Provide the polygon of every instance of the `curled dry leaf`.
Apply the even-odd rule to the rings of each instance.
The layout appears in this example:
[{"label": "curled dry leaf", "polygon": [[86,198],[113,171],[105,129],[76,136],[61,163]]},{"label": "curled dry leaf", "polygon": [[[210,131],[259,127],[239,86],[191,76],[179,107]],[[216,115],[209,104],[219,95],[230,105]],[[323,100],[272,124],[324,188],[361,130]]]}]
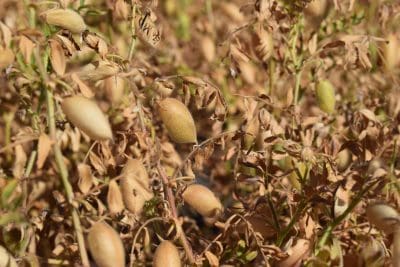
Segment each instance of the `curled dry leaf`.
[{"label": "curled dry leaf", "polygon": [[219,262],[218,257],[214,255],[214,254],[209,251],[206,251],[205,253],[205,257],[206,257],[210,266],[211,267],[219,267]]},{"label": "curled dry leaf", "polygon": [[400,217],[398,213],[395,209],[390,206],[383,204],[377,203],[379,204],[372,204],[368,206],[366,212],[368,220],[380,230],[384,231],[386,234],[390,234],[400,229]]},{"label": "curled dry leaf", "polygon": [[124,209],[124,205],[122,195],[120,188],[115,180],[111,180],[108,186],[107,203],[111,214],[114,214],[119,213]]},{"label": "curled dry leaf", "polygon": [[61,104],[62,109],[65,114],[70,121],[81,130],[91,138],[95,140],[99,140],[112,139],[112,133],[110,125],[108,120],[95,102],[87,98],[80,96],[73,96],[63,100]]},{"label": "curled dry leaf", "polygon": [[78,73],[72,73],[71,75],[71,79],[76,83],[79,89],[83,96],[87,98],[91,98],[95,95],[88,85],[87,85],[81,80],[77,74]]},{"label": "curled dry leaf", "polygon": [[153,197],[153,193],[150,189],[150,182],[148,174],[145,168],[139,159],[129,159],[123,169],[121,174],[122,176],[120,184],[122,195],[123,200],[125,205],[128,210],[136,215],[140,215],[143,209],[144,203],[149,200]]},{"label": "curled dry leaf", "polygon": [[76,11],[69,9],[54,9],[46,11],[43,15],[43,16],[45,20],[48,24],[58,26],[62,28],[66,29],[72,32],[73,33],[80,33],[86,30],[86,25],[83,19]]},{"label": "curled dry leaf", "polygon": [[24,171],[26,164],[27,160],[27,156],[22,146],[21,145],[17,145],[15,148],[15,158],[12,171],[14,178],[15,178],[19,179],[23,177]]},{"label": "curled dry leaf", "polygon": [[111,62],[101,61],[98,66],[94,69],[88,68],[81,71],[77,73],[79,77],[83,80],[87,80],[93,82],[94,82],[108,78],[108,77],[116,75],[119,71],[119,66]]},{"label": "curled dry leaf", "polygon": [[179,254],[179,252],[176,246],[171,242],[167,240],[165,240],[158,246],[155,252],[153,259],[153,267],[178,267],[182,266]]},{"label": "curled dry leaf", "polygon": [[188,186],[182,195],[185,202],[191,206],[195,210],[203,216],[206,217],[213,217],[217,216],[221,213],[223,209],[222,205],[220,201],[214,194],[211,190],[204,186],[199,184],[193,184]]},{"label": "curled dry leaf", "polygon": [[31,63],[31,59],[33,51],[34,47],[35,49],[35,44],[29,38],[24,35],[22,35],[19,41],[19,48],[21,52],[24,57],[26,63]]},{"label": "curled dry leaf", "polygon": [[361,266],[384,266],[385,254],[385,249],[383,245],[375,239],[370,239],[367,244],[363,245],[360,252],[361,257],[360,258],[361,263],[360,261]]},{"label": "curled dry leaf", "polygon": [[90,252],[96,263],[100,267],[125,267],[125,252],[123,244],[121,239],[118,233],[110,226],[106,223],[102,222],[98,222],[93,225],[89,231],[87,239]]},{"label": "curled dry leaf", "polygon": [[92,173],[89,165],[82,163],[81,163],[77,165],[79,177],[78,184],[78,186],[81,192],[85,194],[88,193],[92,186],[93,186],[95,178]]},{"label": "curled dry leaf", "polygon": [[43,133],[42,133],[39,138],[38,143],[38,155],[36,165],[37,163],[37,168],[40,169],[42,168],[44,164],[46,159],[48,156],[52,146],[53,142],[49,137],[49,136]]},{"label": "curled dry leaf", "polygon": [[0,70],[6,68],[14,62],[14,58],[15,58],[14,54],[12,50],[8,48],[2,48],[0,45]]},{"label": "curled dry leaf", "polygon": [[290,255],[286,259],[280,262],[279,262],[278,266],[281,267],[287,267],[300,266],[302,261],[307,255],[310,251],[310,241],[303,239],[299,239],[294,246],[293,246],[286,252]]},{"label": "curled dry leaf", "polygon": [[173,98],[166,98],[158,103],[158,110],[161,118],[164,124],[168,131],[168,133],[172,140],[177,143],[197,143],[197,136],[196,127],[193,118],[191,114],[185,105],[181,102]]}]

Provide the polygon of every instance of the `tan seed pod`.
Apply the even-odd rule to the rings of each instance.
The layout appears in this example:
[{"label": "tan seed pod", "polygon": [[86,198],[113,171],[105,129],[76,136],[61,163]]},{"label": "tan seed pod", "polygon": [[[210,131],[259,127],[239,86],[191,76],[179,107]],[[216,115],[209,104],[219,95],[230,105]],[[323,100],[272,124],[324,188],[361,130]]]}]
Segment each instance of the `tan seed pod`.
[{"label": "tan seed pod", "polygon": [[160,116],[164,124],[168,131],[169,135],[174,142],[179,143],[197,143],[197,138],[196,127],[193,118],[191,114],[185,105],[181,102],[173,98],[166,98],[158,103],[160,108],[158,108]]},{"label": "tan seed pod", "polygon": [[106,95],[109,101],[114,104],[118,104],[121,101],[124,94],[125,84],[126,84],[124,79],[118,76],[113,76],[106,78],[104,81],[104,87]]},{"label": "tan seed pod", "polygon": [[68,120],[72,122],[76,126],[91,138],[95,140],[99,140],[112,139],[112,133],[110,125],[108,120],[99,107],[95,102],[89,99],[82,96],[72,96],[72,97],[65,98],[61,104],[62,109],[66,116]]},{"label": "tan seed pod", "polygon": [[167,240],[165,240],[158,246],[155,252],[153,259],[153,267],[179,267],[181,266],[181,262],[178,249],[177,248],[173,243]]},{"label": "tan seed pod", "polygon": [[320,109],[329,114],[333,113],[335,109],[335,101],[336,103],[335,96],[335,90],[332,84],[327,80],[323,80],[319,82],[318,83],[316,87],[316,95],[318,104],[320,108]]},{"label": "tan seed pod", "polygon": [[76,12],[70,9],[51,9],[53,10],[46,11],[44,14],[44,18],[47,24],[58,26],[64,29],[66,29],[74,33],[80,33],[86,30],[86,25],[82,17]]},{"label": "tan seed pod", "polygon": [[122,176],[120,184],[123,200],[126,207],[129,211],[139,216],[142,211],[145,201],[149,200],[153,197],[153,193],[150,189],[150,180],[147,172],[141,161],[137,159],[129,159],[122,171]]},{"label": "tan seed pod", "polygon": [[400,64],[400,56],[398,52],[400,48],[400,42],[398,38],[395,33],[391,33],[386,37],[387,43],[385,43],[383,47],[384,63],[386,67],[386,69],[390,71],[392,70]]},{"label": "tan seed pod", "polygon": [[220,201],[214,194],[211,190],[204,186],[199,184],[193,184],[188,186],[182,195],[185,202],[191,206],[195,210],[200,214],[205,217],[212,217],[216,216],[221,213],[223,209],[222,205]]},{"label": "tan seed pod", "polygon": [[397,211],[393,208],[385,204],[381,204],[373,204],[368,206],[366,211],[367,217],[370,223],[374,224],[378,229],[383,231],[389,235],[395,231],[400,229],[400,217]]},{"label": "tan seed pod", "polygon": [[106,223],[102,222],[98,222],[93,225],[89,231],[87,239],[90,252],[98,267],[125,267],[125,252],[122,241],[118,233],[110,226]]},{"label": "tan seed pod", "polygon": [[13,63],[15,58],[14,54],[11,49],[5,48],[6,49],[2,49],[0,46],[0,70],[8,67],[9,65]]},{"label": "tan seed pod", "polygon": [[201,38],[200,43],[202,53],[207,62],[212,62],[215,58],[216,50],[214,42],[209,36],[205,36]]},{"label": "tan seed pod", "polygon": [[111,180],[108,186],[107,203],[111,214],[114,214],[119,213],[124,209],[124,205],[122,195],[120,188],[115,180]]}]

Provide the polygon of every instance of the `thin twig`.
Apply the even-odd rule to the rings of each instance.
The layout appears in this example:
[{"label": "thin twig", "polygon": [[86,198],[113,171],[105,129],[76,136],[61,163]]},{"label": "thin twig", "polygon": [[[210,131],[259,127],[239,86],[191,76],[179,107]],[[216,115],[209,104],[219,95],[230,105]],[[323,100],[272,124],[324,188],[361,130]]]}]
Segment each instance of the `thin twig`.
[{"label": "thin twig", "polygon": [[173,218],[176,222],[177,231],[179,234],[179,238],[185,251],[190,264],[194,264],[195,262],[195,258],[192,249],[182,228],[181,225],[178,220],[178,214],[175,202],[175,198],[171,188],[169,184],[169,181],[165,172],[159,162],[157,165],[157,169],[159,173],[163,183],[165,189],[167,200],[169,204]]},{"label": "thin twig", "polygon": [[54,105],[54,101],[52,92],[48,89],[46,89],[46,99],[48,115],[48,124],[50,135],[54,142],[53,148],[56,162],[59,172],[64,189],[65,190],[68,202],[71,206],[72,212],[71,210],[72,219],[78,244],[80,254],[83,267],[89,267],[90,265],[89,260],[85,246],[85,242],[79,216],[78,211],[72,204],[74,197],[73,189],[69,181],[68,175],[68,171],[64,162],[63,156],[60,148],[57,142],[56,137],[56,130]]},{"label": "thin twig", "polygon": [[23,199],[23,208],[26,212],[27,203],[28,199],[28,180],[31,172],[33,168],[34,163],[37,155],[37,151],[35,150],[33,150],[30,155],[23,177],[22,181]]}]

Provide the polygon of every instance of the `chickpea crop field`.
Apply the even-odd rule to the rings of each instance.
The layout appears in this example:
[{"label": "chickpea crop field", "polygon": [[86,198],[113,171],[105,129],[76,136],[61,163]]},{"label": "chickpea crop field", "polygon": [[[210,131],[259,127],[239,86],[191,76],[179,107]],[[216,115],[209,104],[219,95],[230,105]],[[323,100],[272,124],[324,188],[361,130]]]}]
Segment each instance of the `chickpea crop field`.
[{"label": "chickpea crop field", "polygon": [[281,267],[361,267],[400,266],[400,0],[0,0],[0,267],[78,266],[91,267],[131,267],[142,266],[165,267],[195,266],[214,267],[254,266]]}]

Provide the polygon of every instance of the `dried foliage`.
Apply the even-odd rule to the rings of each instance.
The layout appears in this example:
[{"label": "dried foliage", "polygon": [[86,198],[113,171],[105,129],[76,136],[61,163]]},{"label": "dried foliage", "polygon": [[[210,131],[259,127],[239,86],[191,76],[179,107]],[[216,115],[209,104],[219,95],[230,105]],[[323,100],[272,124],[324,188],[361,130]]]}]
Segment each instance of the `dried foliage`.
[{"label": "dried foliage", "polygon": [[400,159],[399,155],[400,135],[400,3],[395,0],[255,0],[251,1],[171,0],[1,0],[0,8],[0,266],[251,266],[400,266]]}]

